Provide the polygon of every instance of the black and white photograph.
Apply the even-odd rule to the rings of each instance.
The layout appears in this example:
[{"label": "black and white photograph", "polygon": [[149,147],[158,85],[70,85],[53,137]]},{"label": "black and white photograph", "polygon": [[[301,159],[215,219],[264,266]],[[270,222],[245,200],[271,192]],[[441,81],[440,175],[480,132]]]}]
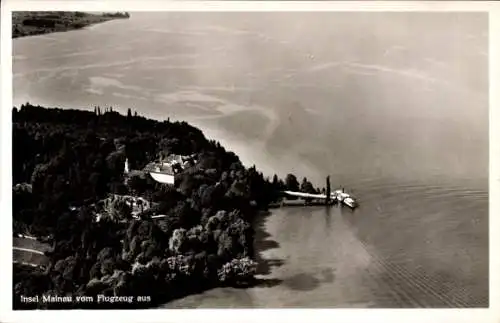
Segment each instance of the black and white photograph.
[{"label": "black and white photograph", "polygon": [[1,12],[9,21],[11,46],[11,93],[2,106],[2,136],[9,136],[8,169],[2,168],[2,187],[8,183],[8,221],[9,268],[11,311],[29,310],[131,310],[208,309],[487,309],[491,307],[490,212],[490,16],[487,11],[377,10],[237,10],[161,10],[131,10],[117,2],[104,12],[97,6],[79,6],[76,11],[47,6],[15,11],[15,0],[8,12]]}]

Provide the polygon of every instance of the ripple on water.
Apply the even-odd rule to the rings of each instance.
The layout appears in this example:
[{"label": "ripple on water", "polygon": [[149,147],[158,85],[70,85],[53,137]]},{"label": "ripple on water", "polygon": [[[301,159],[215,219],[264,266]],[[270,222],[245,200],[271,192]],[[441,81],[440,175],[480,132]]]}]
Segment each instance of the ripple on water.
[{"label": "ripple on water", "polygon": [[365,179],[362,195],[363,199],[362,207],[358,211],[344,217],[346,221],[356,233],[361,243],[376,254],[386,272],[399,275],[398,285],[411,292],[412,297],[423,307],[488,307],[488,193],[479,189],[446,185],[425,185],[417,183],[400,184],[388,183],[373,183],[372,187]]},{"label": "ripple on water", "polygon": [[399,185],[365,180],[363,186],[353,185],[362,201],[361,207],[353,212],[343,208],[302,207],[274,210],[273,214],[262,219],[256,244],[261,263],[280,262],[275,266],[268,266],[266,271],[261,272],[262,279],[273,279],[274,284],[243,290],[210,291],[208,295],[217,295],[217,297],[195,296],[174,302],[175,306],[232,307],[275,307],[279,308],[300,307],[304,308],[332,307],[336,308],[361,307],[420,307],[433,308],[488,307],[488,229],[487,192],[474,188],[438,184],[404,183]]}]

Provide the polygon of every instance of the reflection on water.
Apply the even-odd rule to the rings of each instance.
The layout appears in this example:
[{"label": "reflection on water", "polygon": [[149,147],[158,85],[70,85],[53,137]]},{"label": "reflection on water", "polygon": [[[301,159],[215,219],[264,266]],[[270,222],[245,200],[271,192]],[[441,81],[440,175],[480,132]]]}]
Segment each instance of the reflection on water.
[{"label": "reflection on water", "polygon": [[[328,208],[319,207],[279,209],[262,219],[265,225],[259,227],[269,231],[258,233],[257,246],[260,251],[259,261],[265,268],[258,271],[262,277],[279,280],[278,284],[271,289],[261,286],[249,290],[223,289],[233,295],[245,294],[252,299],[251,303],[236,301],[217,297],[207,300],[206,295],[219,295],[219,290],[209,291],[201,295],[192,296],[164,305],[168,307],[360,307],[488,307],[488,238],[484,233],[488,231],[487,214],[487,195],[482,193],[477,196],[455,188],[429,189],[423,186],[411,185],[376,185],[372,188],[365,182],[363,187],[358,187],[358,191],[363,200],[362,206],[354,212],[336,207]],[[384,201],[379,200],[379,194],[410,202],[407,206],[389,202],[381,207]],[[448,199],[447,203],[442,205],[442,199]]]},{"label": "reflection on water", "polygon": [[14,104],[29,102],[47,105],[93,109],[93,105],[112,106],[123,112],[130,108],[150,117],[188,120],[236,152],[246,164],[254,164],[267,175],[296,173],[321,186],[329,173],[333,186],[343,185],[359,199],[362,207],[353,212],[341,208],[301,207],[274,210],[256,222],[260,285],[249,289],[217,289],[165,304],[169,307],[447,307],[488,306],[488,169],[487,16],[483,14],[455,13],[134,13],[128,21],[113,21],[80,31],[17,39],[13,43]]}]

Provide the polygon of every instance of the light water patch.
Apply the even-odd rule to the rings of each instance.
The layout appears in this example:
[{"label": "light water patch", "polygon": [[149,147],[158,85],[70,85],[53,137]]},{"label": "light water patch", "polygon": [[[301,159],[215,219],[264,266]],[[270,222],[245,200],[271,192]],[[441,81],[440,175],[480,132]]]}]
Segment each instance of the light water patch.
[{"label": "light water patch", "polygon": [[113,92],[112,95],[116,97],[128,99],[137,100],[142,100],[144,101],[149,100],[146,97],[131,95],[126,94],[117,92]]},{"label": "light water patch", "polygon": [[210,103],[218,103],[223,104],[224,100],[211,95],[203,94],[199,92],[195,91],[178,91],[164,94],[160,94],[154,97],[157,100],[169,104],[187,102]]},{"label": "light water patch", "polygon": [[154,28],[147,28],[142,30],[146,32],[158,33],[173,36],[201,36],[205,35],[205,33],[200,31],[180,30],[170,30]]},{"label": "light water patch", "polygon": [[149,91],[145,90],[138,86],[128,85],[123,84],[123,83],[116,79],[103,77],[99,76],[95,76],[93,77],[89,77],[90,84],[86,87],[95,93],[98,92],[102,93],[108,91],[108,88],[117,88],[122,90],[126,90],[144,93],[144,92],[148,93]]},{"label": "light water patch", "polygon": [[105,92],[101,89],[89,88],[87,88],[84,90],[86,93],[98,95],[103,95],[104,93]]}]

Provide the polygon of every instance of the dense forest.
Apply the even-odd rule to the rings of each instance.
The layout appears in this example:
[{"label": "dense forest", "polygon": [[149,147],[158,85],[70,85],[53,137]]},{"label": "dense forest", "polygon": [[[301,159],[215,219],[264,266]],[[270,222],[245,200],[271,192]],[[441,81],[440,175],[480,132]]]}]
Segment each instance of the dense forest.
[{"label": "dense forest", "polygon": [[15,38],[26,36],[36,35],[80,29],[93,24],[105,22],[114,19],[128,19],[130,16],[128,12],[122,12],[95,14],[85,12],[45,11],[18,11],[12,13],[12,37]]},{"label": "dense forest", "polygon": [[[129,110],[126,116],[107,108],[96,107],[93,111],[50,109],[26,104],[13,109],[13,211],[14,233],[27,234],[45,238],[53,247],[47,254],[51,263],[45,268],[32,269],[18,264],[14,264],[14,308],[127,308],[150,307],[173,298],[212,287],[226,285],[237,286],[253,284],[256,267],[253,245],[254,235],[253,222],[258,213],[280,198],[280,191],[286,189],[318,192],[305,178],[300,184],[294,175],[289,174],[284,181],[275,176],[271,179],[265,178],[255,167],[245,168],[235,154],[224,149],[218,142],[206,139],[201,131],[184,122],[157,121],[144,118]],[[123,172],[125,159],[129,160],[132,169],[141,169],[161,154],[198,155],[198,164],[179,173],[174,187],[158,183],[148,176],[132,176],[125,184]],[[143,212],[139,218],[124,222],[106,218],[96,222],[94,205],[111,194],[127,194],[142,197],[152,202],[153,207]],[[99,294],[115,296],[150,295],[151,303],[85,303],[26,304],[19,301],[19,295],[85,295],[94,296]],[[152,220],[150,215],[163,214],[165,218]]]}]

